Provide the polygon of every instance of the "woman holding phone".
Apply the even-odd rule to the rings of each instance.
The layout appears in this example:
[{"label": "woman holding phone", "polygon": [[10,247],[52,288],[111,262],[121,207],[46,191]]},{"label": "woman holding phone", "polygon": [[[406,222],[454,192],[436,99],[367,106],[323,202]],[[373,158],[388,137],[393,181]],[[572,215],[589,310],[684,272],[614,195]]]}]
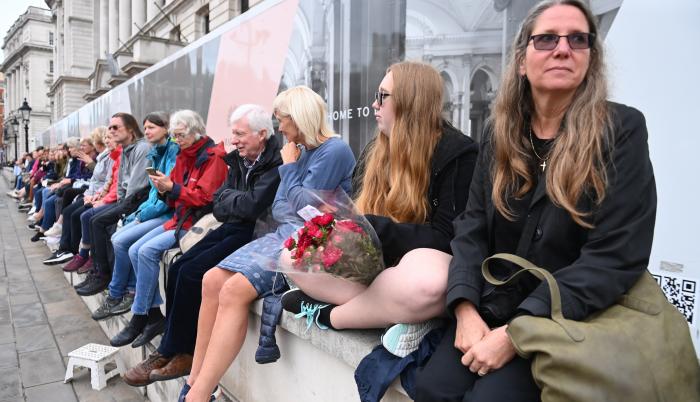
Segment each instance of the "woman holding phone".
[{"label": "woman holding phone", "polygon": [[[213,199],[213,194],[225,180],[228,168],[223,159],[226,152],[222,143],[217,144],[205,134],[205,125],[201,116],[192,110],[179,110],[170,117],[169,127],[180,148],[171,171],[164,167],[160,167],[149,177],[155,189],[154,196],[165,200],[167,207],[173,210],[171,217],[151,225],[152,229],[141,235],[128,247],[128,255],[135,277],[122,275],[119,285],[123,290],[124,283],[133,285],[136,289],[131,308],[133,315],[129,324],[110,341],[113,346],[121,346],[131,343],[133,347],[142,346],[164,330],[165,320],[160,310],[160,306],[163,302],[158,289],[158,276],[160,269],[160,260],[163,253],[174,246],[179,239],[192,225],[198,212],[211,204]],[[136,211],[132,219],[138,221],[150,217],[153,212],[150,207],[143,207]],[[118,231],[113,239],[116,254],[118,235]],[[120,309],[126,309],[127,302],[123,302]],[[112,283],[116,280],[116,265]]]},{"label": "woman holding phone", "polygon": [[[144,235],[165,222],[172,216],[172,212],[165,202],[158,197],[158,190],[152,182],[148,199],[142,203],[136,211],[124,219],[124,226],[111,236],[115,258],[112,278],[109,285],[109,293],[102,304],[92,315],[92,319],[99,320],[127,312],[133,303],[136,281],[129,255],[129,247]],[[151,166],[145,170],[150,174],[155,174],[156,169],[169,174],[175,164],[176,157],[179,151],[179,146],[168,137],[168,114],[163,112],[154,112],[147,115],[143,122],[145,137],[153,145],[147,157],[151,162]]]}]

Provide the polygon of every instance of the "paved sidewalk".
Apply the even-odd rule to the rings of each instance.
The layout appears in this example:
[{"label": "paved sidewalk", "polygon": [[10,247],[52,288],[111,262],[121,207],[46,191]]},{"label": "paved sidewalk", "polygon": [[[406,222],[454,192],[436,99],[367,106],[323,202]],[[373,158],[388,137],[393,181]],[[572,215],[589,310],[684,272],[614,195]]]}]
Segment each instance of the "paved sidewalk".
[{"label": "paved sidewalk", "polygon": [[0,180],[0,402],[76,402],[81,401],[100,402],[104,401],[137,402],[147,401],[137,389],[128,386],[118,377],[110,380],[107,387],[100,392],[91,389],[88,369],[76,370],[73,383],[63,384],[68,353],[87,343],[93,342],[109,345],[108,340],[99,325],[91,319],[89,311],[66,280],[59,266],[46,266],[41,263],[50,253],[43,242],[33,243],[29,240],[33,232],[26,228],[26,214],[17,211],[15,200],[6,196],[8,185],[5,175]]}]

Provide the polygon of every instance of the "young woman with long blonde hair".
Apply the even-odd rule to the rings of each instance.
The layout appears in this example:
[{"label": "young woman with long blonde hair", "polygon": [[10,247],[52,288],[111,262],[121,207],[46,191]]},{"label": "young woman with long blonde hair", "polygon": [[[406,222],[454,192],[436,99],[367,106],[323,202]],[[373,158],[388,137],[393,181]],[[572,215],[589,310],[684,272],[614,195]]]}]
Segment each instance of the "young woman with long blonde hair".
[{"label": "young woman with long blonde hair", "polygon": [[445,306],[444,299],[447,282],[447,267],[450,257],[450,241],[453,236],[452,220],[465,209],[470,181],[477,156],[477,147],[474,142],[442,118],[443,82],[438,72],[427,64],[416,62],[402,62],[390,66],[381,82],[373,104],[377,123],[377,134],[363,152],[354,176],[356,206],[366,217],[378,234],[387,268],[368,287],[324,274],[293,275],[293,279],[301,290],[289,291],[283,298],[283,307],[289,311],[299,313],[302,303],[318,304],[318,322],[333,329],[364,328],[380,328],[399,323],[419,323],[443,314]]}]

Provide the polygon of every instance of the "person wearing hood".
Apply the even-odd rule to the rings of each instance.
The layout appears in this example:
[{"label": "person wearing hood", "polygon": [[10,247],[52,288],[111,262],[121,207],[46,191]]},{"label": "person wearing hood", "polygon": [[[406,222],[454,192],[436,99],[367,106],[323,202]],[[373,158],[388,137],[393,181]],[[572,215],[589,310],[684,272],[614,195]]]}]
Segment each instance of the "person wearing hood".
[{"label": "person wearing hood", "polygon": [[217,144],[205,134],[205,125],[201,116],[192,110],[179,110],[170,117],[170,133],[177,139],[180,149],[173,169],[169,176],[159,171],[149,172],[149,178],[169,207],[175,209],[172,217],[144,235],[130,247],[128,252],[136,277],[136,293],[131,309],[133,315],[128,325],[110,340],[112,346],[123,346],[133,342],[132,347],[143,346],[164,330],[165,320],[160,310],[160,306],[163,302],[158,287],[160,260],[164,252],[176,245],[178,240],[193,224],[197,215],[211,206],[214,192],[219,188],[226,178],[227,166],[223,158],[226,153],[222,142]]},{"label": "person wearing hood", "polygon": [[[111,239],[115,256],[108,296],[104,299],[103,303],[92,315],[93,320],[99,320],[128,312],[134,300],[136,278],[134,273],[129,255],[129,248],[144,235],[164,223],[172,217],[172,211],[165,201],[160,199],[156,185],[151,183],[148,199],[141,204],[137,210],[123,219],[124,226],[112,235]],[[147,157],[152,168],[169,176],[174,166],[179,149],[178,144],[171,140],[168,134],[169,115],[164,112],[154,112],[147,115],[143,122],[145,137],[152,145],[151,149]]]},{"label": "person wearing hood", "polygon": [[[430,319],[440,316],[445,310],[445,296],[448,272],[445,266],[451,257],[450,242],[454,234],[452,222],[466,207],[470,182],[478,154],[477,144],[442,118],[443,81],[437,70],[427,64],[415,62],[401,62],[391,66],[381,82],[373,104],[378,132],[362,153],[355,172],[353,185],[355,204],[375,230],[381,243],[386,268],[368,286],[324,274],[291,276],[300,289],[288,291],[282,298],[283,308],[295,314],[301,313],[301,305],[316,306],[314,321],[326,327],[336,329],[384,328],[393,325],[383,337],[385,348],[398,356],[405,355],[417,348],[422,336],[431,328]],[[411,343],[394,342],[400,339],[412,339]]]}]

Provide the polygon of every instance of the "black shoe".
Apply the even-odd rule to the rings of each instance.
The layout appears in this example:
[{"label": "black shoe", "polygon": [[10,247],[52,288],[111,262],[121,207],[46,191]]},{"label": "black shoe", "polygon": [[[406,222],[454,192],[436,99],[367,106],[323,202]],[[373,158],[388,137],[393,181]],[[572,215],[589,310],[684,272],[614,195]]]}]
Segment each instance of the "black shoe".
[{"label": "black shoe", "polygon": [[28,224],[27,227],[30,230],[36,230],[36,223],[30,223],[32,224]]},{"label": "black shoe", "polygon": [[86,278],[81,282],[73,286],[75,290],[76,289],[77,290],[85,286],[91,281],[94,279],[95,275],[91,272],[89,272]]},{"label": "black shoe", "polygon": [[105,290],[108,286],[110,282],[110,278],[99,274],[97,274],[90,282],[80,287],[76,290],[77,294],[81,296],[91,296],[99,293]]},{"label": "black shoe", "polygon": [[30,239],[32,243],[33,242],[37,242],[37,241],[45,239],[46,237],[43,232],[38,232]]},{"label": "black shoe", "polygon": [[55,265],[63,263],[68,261],[73,258],[73,253],[69,251],[57,250],[59,251],[54,252],[50,257],[43,261],[43,264],[48,265]]},{"label": "black shoe", "polygon": [[147,324],[140,335],[134,340],[131,346],[135,348],[145,345],[151,341],[154,337],[163,333],[165,328],[165,320],[164,318],[152,323]]},{"label": "black shoe", "polygon": [[110,339],[111,346],[115,347],[119,347],[127,345],[133,342],[141,333],[141,331],[130,323],[126,327],[121,330],[117,335]]},{"label": "black shoe", "polygon": [[282,295],[281,300],[283,309],[296,315],[296,319],[305,317],[307,322],[307,330],[314,323],[321,329],[333,328],[330,322],[330,312],[336,305],[321,302],[305,294],[302,290],[297,288],[289,290]]}]

